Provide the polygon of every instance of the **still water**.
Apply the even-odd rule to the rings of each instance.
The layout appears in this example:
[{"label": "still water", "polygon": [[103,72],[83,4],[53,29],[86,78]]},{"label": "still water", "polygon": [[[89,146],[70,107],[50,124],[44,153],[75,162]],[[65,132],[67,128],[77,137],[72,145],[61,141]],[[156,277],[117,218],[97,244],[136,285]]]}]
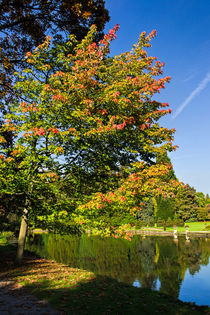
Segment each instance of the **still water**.
[{"label": "still water", "polygon": [[124,239],[89,237],[83,235],[82,237],[45,234],[30,236],[27,241],[26,248],[38,254],[42,257],[49,258],[69,265],[73,267],[81,268],[92,271],[96,274],[110,277],[122,282],[138,287],[144,287],[159,291],[173,296],[187,302],[194,302],[199,305],[210,305],[210,264],[209,260],[210,252],[210,239],[200,238],[193,238],[188,241],[183,238],[174,241],[172,237],[151,237],[134,236],[130,242]]}]

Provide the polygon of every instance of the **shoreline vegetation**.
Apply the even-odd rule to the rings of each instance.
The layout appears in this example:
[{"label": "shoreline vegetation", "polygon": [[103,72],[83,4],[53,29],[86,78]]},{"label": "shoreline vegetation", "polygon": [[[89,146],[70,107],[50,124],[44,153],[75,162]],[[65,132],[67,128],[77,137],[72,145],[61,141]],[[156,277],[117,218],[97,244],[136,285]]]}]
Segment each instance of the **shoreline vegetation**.
[{"label": "shoreline vegetation", "polygon": [[70,267],[66,265],[50,260],[35,257],[29,252],[25,252],[24,264],[20,266],[14,266],[13,261],[15,253],[15,247],[7,244],[0,244],[1,257],[0,262],[0,279],[7,279],[14,281],[16,286],[16,290],[23,289],[30,292],[41,300],[48,301],[54,308],[63,314],[150,314],[157,313],[180,314],[209,314],[210,308],[206,306],[198,306],[194,303],[186,303],[161,293],[147,289],[133,287],[109,278],[96,275],[92,272],[85,270]]},{"label": "shoreline vegetation", "polygon": [[[186,236],[186,233],[188,236],[195,237],[210,237],[210,222],[206,221],[208,222],[190,222],[185,224],[185,226],[169,227],[164,228],[163,226],[161,227],[142,227],[141,229],[133,228],[130,229],[125,232],[129,232],[133,235],[145,235],[174,236],[175,233],[178,236]],[[37,229],[33,229],[35,230],[30,230],[30,233],[40,234],[44,233],[48,233],[48,231],[47,230]],[[87,234],[94,235],[91,230],[87,230]],[[186,226],[188,227],[186,231]],[[176,228],[176,233],[175,231]]]}]

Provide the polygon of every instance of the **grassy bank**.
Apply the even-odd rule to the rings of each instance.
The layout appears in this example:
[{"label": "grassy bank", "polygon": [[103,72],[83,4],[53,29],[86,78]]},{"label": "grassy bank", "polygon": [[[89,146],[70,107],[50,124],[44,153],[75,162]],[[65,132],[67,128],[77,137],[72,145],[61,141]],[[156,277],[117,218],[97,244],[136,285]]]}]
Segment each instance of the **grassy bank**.
[{"label": "grassy bank", "polygon": [[[210,232],[210,229],[208,229],[208,226],[210,226],[210,222],[188,222],[190,223],[186,223],[185,226],[188,225],[189,227],[189,231],[194,232],[204,231],[208,231],[209,230]],[[184,232],[186,230],[185,227],[177,227],[178,232]],[[173,231],[173,227],[171,227],[169,228],[166,229],[170,231]]]},{"label": "grassy bank", "polygon": [[[187,224],[188,226],[188,231],[191,232],[210,232],[210,222],[190,222],[184,224],[186,225],[182,227],[181,227],[176,226],[178,234],[179,233],[187,231],[185,227]],[[163,226],[157,227],[158,226],[150,227],[146,226],[148,227],[142,227],[141,230],[150,230],[163,231],[164,229],[164,227]],[[174,231],[174,227],[166,227],[165,231],[169,231],[172,232]],[[138,229],[131,229],[131,231],[140,230]]]},{"label": "grassy bank", "polygon": [[206,307],[201,307],[188,303],[184,303],[166,295],[146,289],[136,288],[109,278],[97,276],[93,273],[85,270],[77,269],[49,260],[36,258],[29,255],[25,257],[23,266],[18,267],[13,265],[13,261],[15,250],[5,245],[0,245],[1,256],[0,261],[0,277],[10,278],[18,284],[17,287],[22,286],[41,299],[48,300],[52,306],[63,314],[151,314],[155,313],[170,314],[203,314],[208,313],[210,309]]}]

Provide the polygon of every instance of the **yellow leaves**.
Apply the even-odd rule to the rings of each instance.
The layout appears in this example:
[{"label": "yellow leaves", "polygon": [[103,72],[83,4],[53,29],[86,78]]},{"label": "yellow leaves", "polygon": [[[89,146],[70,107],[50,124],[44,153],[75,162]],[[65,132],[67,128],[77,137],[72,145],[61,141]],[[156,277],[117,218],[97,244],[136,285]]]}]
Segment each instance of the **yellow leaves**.
[{"label": "yellow leaves", "polygon": [[63,154],[64,153],[64,149],[61,147],[56,147],[54,150],[54,154]]},{"label": "yellow leaves", "polygon": [[68,212],[66,211],[60,211],[58,214],[59,217],[63,217],[68,215]]},{"label": "yellow leaves", "polygon": [[38,68],[41,70],[45,71],[49,71],[51,68],[52,67],[48,64],[44,64],[46,65],[42,65],[42,66]]},{"label": "yellow leaves", "polygon": [[9,156],[6,160],[7,163],[10,163],[15,161],[14,158],[10,157]]},{"label": "yellow leaves", "polygon": [[29,164],[30,163],[26,160],[24,160],[18,165],[18,169],[21,169],[28,168]]},{"label": "yellow leaves", "polygon": [[78,16],[80,16],[82,12],[81,9],[82,11],[82,4],[80,3],[76,3],[76,4],[71,7],[73,8],[71,8],[74,13]]},{"label": "yellow leaves", "polygon": [[47,172],[39,175],[41,180],[45,180],[47,179],[53,181],[57,180],[59,177],[56,173],[52,172]]},{"label": "yellow leaves", "polygon": [[3,136],[0,136],[0,143],[6,143],[7,142]]},{"label": "yellow leaves", "polygon": [[87,20],[90,18],[91,14],[91,12],[89,11],[85,11],[82,15],[83,18]]},{"label": "yellow leaves", "polygon": [[15,147],[14,148],[11,153],[11,154],[13,157],[18,156],[19,156],[25,152],[26,150],[26,148],[24,146],[20,145],[19,145]]},{"label": "yellow leaves", "polygon": [[2,128],[6,131],[16,131],[17,127],[16,126],[11,120],[12,119],[8,119],[5,123],[6,124],[2,125]]}]

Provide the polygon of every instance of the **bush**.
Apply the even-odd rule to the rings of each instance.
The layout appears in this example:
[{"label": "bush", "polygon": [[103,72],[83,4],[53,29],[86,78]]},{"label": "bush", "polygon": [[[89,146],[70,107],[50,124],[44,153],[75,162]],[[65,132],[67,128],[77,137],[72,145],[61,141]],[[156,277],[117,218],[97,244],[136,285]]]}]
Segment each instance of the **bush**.
[{"label": "bush", "polygon": [[2,238],[4,238],[8,241],[15,238],[15,236],[13,232],[9,231],[3,231],[1,234]]},{"label": "bush", "polygon": [[208,225],[202,230],[206,231],[210,231],[210,225]]},{"label": "bush", "polygon": [[174,224],[173,220],[169,217],[166,222],[166,227],[172,227]]},{"label": "bush", "polygon": [[135,224],[135,228],[137,229],[141,229],[143,227],[147,226],[147,223],[143,220],[138,220]]},{"label": "bush", "polygon": [[206,208],[198,208],[197,211],[197,220],[200,221],[205,221],[208,217],[208,209]]},{"label": "bush", "polygon": [[153,218],[150,218],[148,223],[149,227],[154,227],[154,225],[155,223]]},{"label": "bush", "polygon": [[147,223],[143,220],[141,222],[140,220],[141,223],[142,228],[143,227],[147,226]]},{"label": "bush", "polygon": [[184,220],[182,219],[178,219],[174,221],[174,225],[178,226],[179,227],[184,227]]},{"label": "bush", "polygon": [[157,223],[157,227],[163,227],[165,223],[165,221],[163,219],[159,218],[158,217]]},{"label": "bush", "polygon": [[136,229],[141,229],[142,228],[142,224],[141,221],[138,221],[135,226]]}]

